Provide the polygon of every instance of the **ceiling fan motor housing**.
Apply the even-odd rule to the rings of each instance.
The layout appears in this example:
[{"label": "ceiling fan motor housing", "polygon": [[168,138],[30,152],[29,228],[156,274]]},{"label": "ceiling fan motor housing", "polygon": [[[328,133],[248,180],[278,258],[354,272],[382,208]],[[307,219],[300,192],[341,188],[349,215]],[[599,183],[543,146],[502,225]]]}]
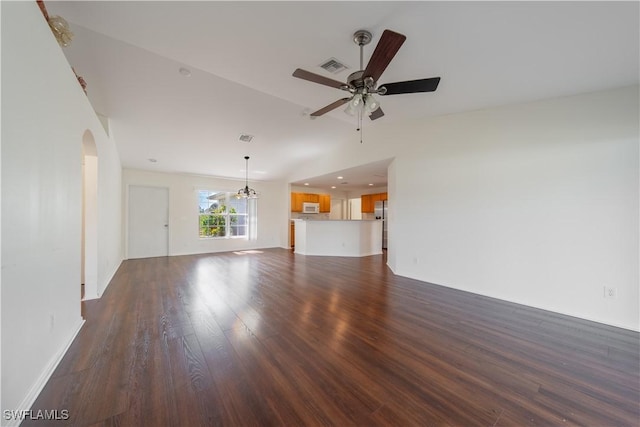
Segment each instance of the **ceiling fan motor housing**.
[{"label": "ceiling fan motor housing", "polygon": [[368,76],[364,76],[364,70],[360,70],[353,73],[349,75],[347,80],[349,88],[352,93],[376,93],[375,86],[375,82],[372,77]]},{"label": "ceiling fan motor housing", "polygon": [[350,87],[357,89],[363,88],[365,86],[364,84],[363,73],[364,75],[364,70],[360,70],[353,73],[348,76],[347,81]]}]

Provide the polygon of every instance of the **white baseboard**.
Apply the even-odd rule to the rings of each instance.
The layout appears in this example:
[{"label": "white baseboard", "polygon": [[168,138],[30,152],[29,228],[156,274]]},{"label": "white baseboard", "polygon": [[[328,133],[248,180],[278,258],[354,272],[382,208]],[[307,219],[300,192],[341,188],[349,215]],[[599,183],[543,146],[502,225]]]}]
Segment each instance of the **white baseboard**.
[{"label": "white baseboard", "polygon": [[[80,320],[70,337],[62,349],[52,358],[39,377],[30,389],[27,394],[18,406],[17,411],[23,410],[27,411],[30,409],[66,353],[85,322],[84,318]],[[21,422],[21,420],[6,420],[2,419],[2,425],[7,427],[18,426]]]},{"label": "white baseboard", "polygon": [[110,273],[103,282],[102,285],[103,285],[102,290],[98,289],[97,291],[97,295],[93,298],[89,298],[85,297],[85,301],[87,299],[96,299],[101,298],[101,297],[104,293],[111,282],[117,271],[120,267],[124,259],[120,259],[120,262],[114,266],[114,267]]},{"label": "white baseboard", "polygon": [[94,294],[89,294],[85,292],[85,296],[80,300],[83,301],[87,301],[95,299],[99,299],[97,292]]}]

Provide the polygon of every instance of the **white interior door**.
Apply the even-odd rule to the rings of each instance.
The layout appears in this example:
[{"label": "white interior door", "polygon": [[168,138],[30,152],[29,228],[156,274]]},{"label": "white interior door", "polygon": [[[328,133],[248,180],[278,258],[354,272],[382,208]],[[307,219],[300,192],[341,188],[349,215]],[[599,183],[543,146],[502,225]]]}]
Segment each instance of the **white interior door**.
[{"label": "white interior door", "polygon": [[128,213],[128,259],[164,256],[168,256],[168,188],[139,186],[129,186]]}]

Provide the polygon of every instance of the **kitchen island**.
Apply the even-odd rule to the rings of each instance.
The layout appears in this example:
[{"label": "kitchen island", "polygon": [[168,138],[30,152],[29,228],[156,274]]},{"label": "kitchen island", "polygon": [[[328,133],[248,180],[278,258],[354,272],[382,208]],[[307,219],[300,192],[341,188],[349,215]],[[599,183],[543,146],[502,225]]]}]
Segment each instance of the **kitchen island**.
[{"label": "kitchen island", "polygon": [[295,233],[295,253],[305,255],[328,256],[359,257],[382,254],[382,221],[378,220],[326,220],[294,219]]}]

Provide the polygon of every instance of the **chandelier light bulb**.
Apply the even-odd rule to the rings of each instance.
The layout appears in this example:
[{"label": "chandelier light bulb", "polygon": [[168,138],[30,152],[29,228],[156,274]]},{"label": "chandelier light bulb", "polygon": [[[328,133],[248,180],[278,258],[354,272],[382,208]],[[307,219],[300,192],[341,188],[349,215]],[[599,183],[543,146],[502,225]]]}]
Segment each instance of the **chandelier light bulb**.
[{"label": "chandelier light bulb", "polygon": [[352,99],[348,102],[347,106],[344,111],[350,116],[354,116],[361,111],[362,111],[364,102],[363,95],[358,93],[354,95]]},{"label": "chandelier light bulb", "polygon": [[355,108],[359,107],[362,101],[362,95],[360,94],[356,94],[350,102],[354,108]]},{"label": "chandelier light bulb", "polygon": [[379,102],[371,95],[367,95],[365,101],[365,112],[368,116],[380,107]]}]

